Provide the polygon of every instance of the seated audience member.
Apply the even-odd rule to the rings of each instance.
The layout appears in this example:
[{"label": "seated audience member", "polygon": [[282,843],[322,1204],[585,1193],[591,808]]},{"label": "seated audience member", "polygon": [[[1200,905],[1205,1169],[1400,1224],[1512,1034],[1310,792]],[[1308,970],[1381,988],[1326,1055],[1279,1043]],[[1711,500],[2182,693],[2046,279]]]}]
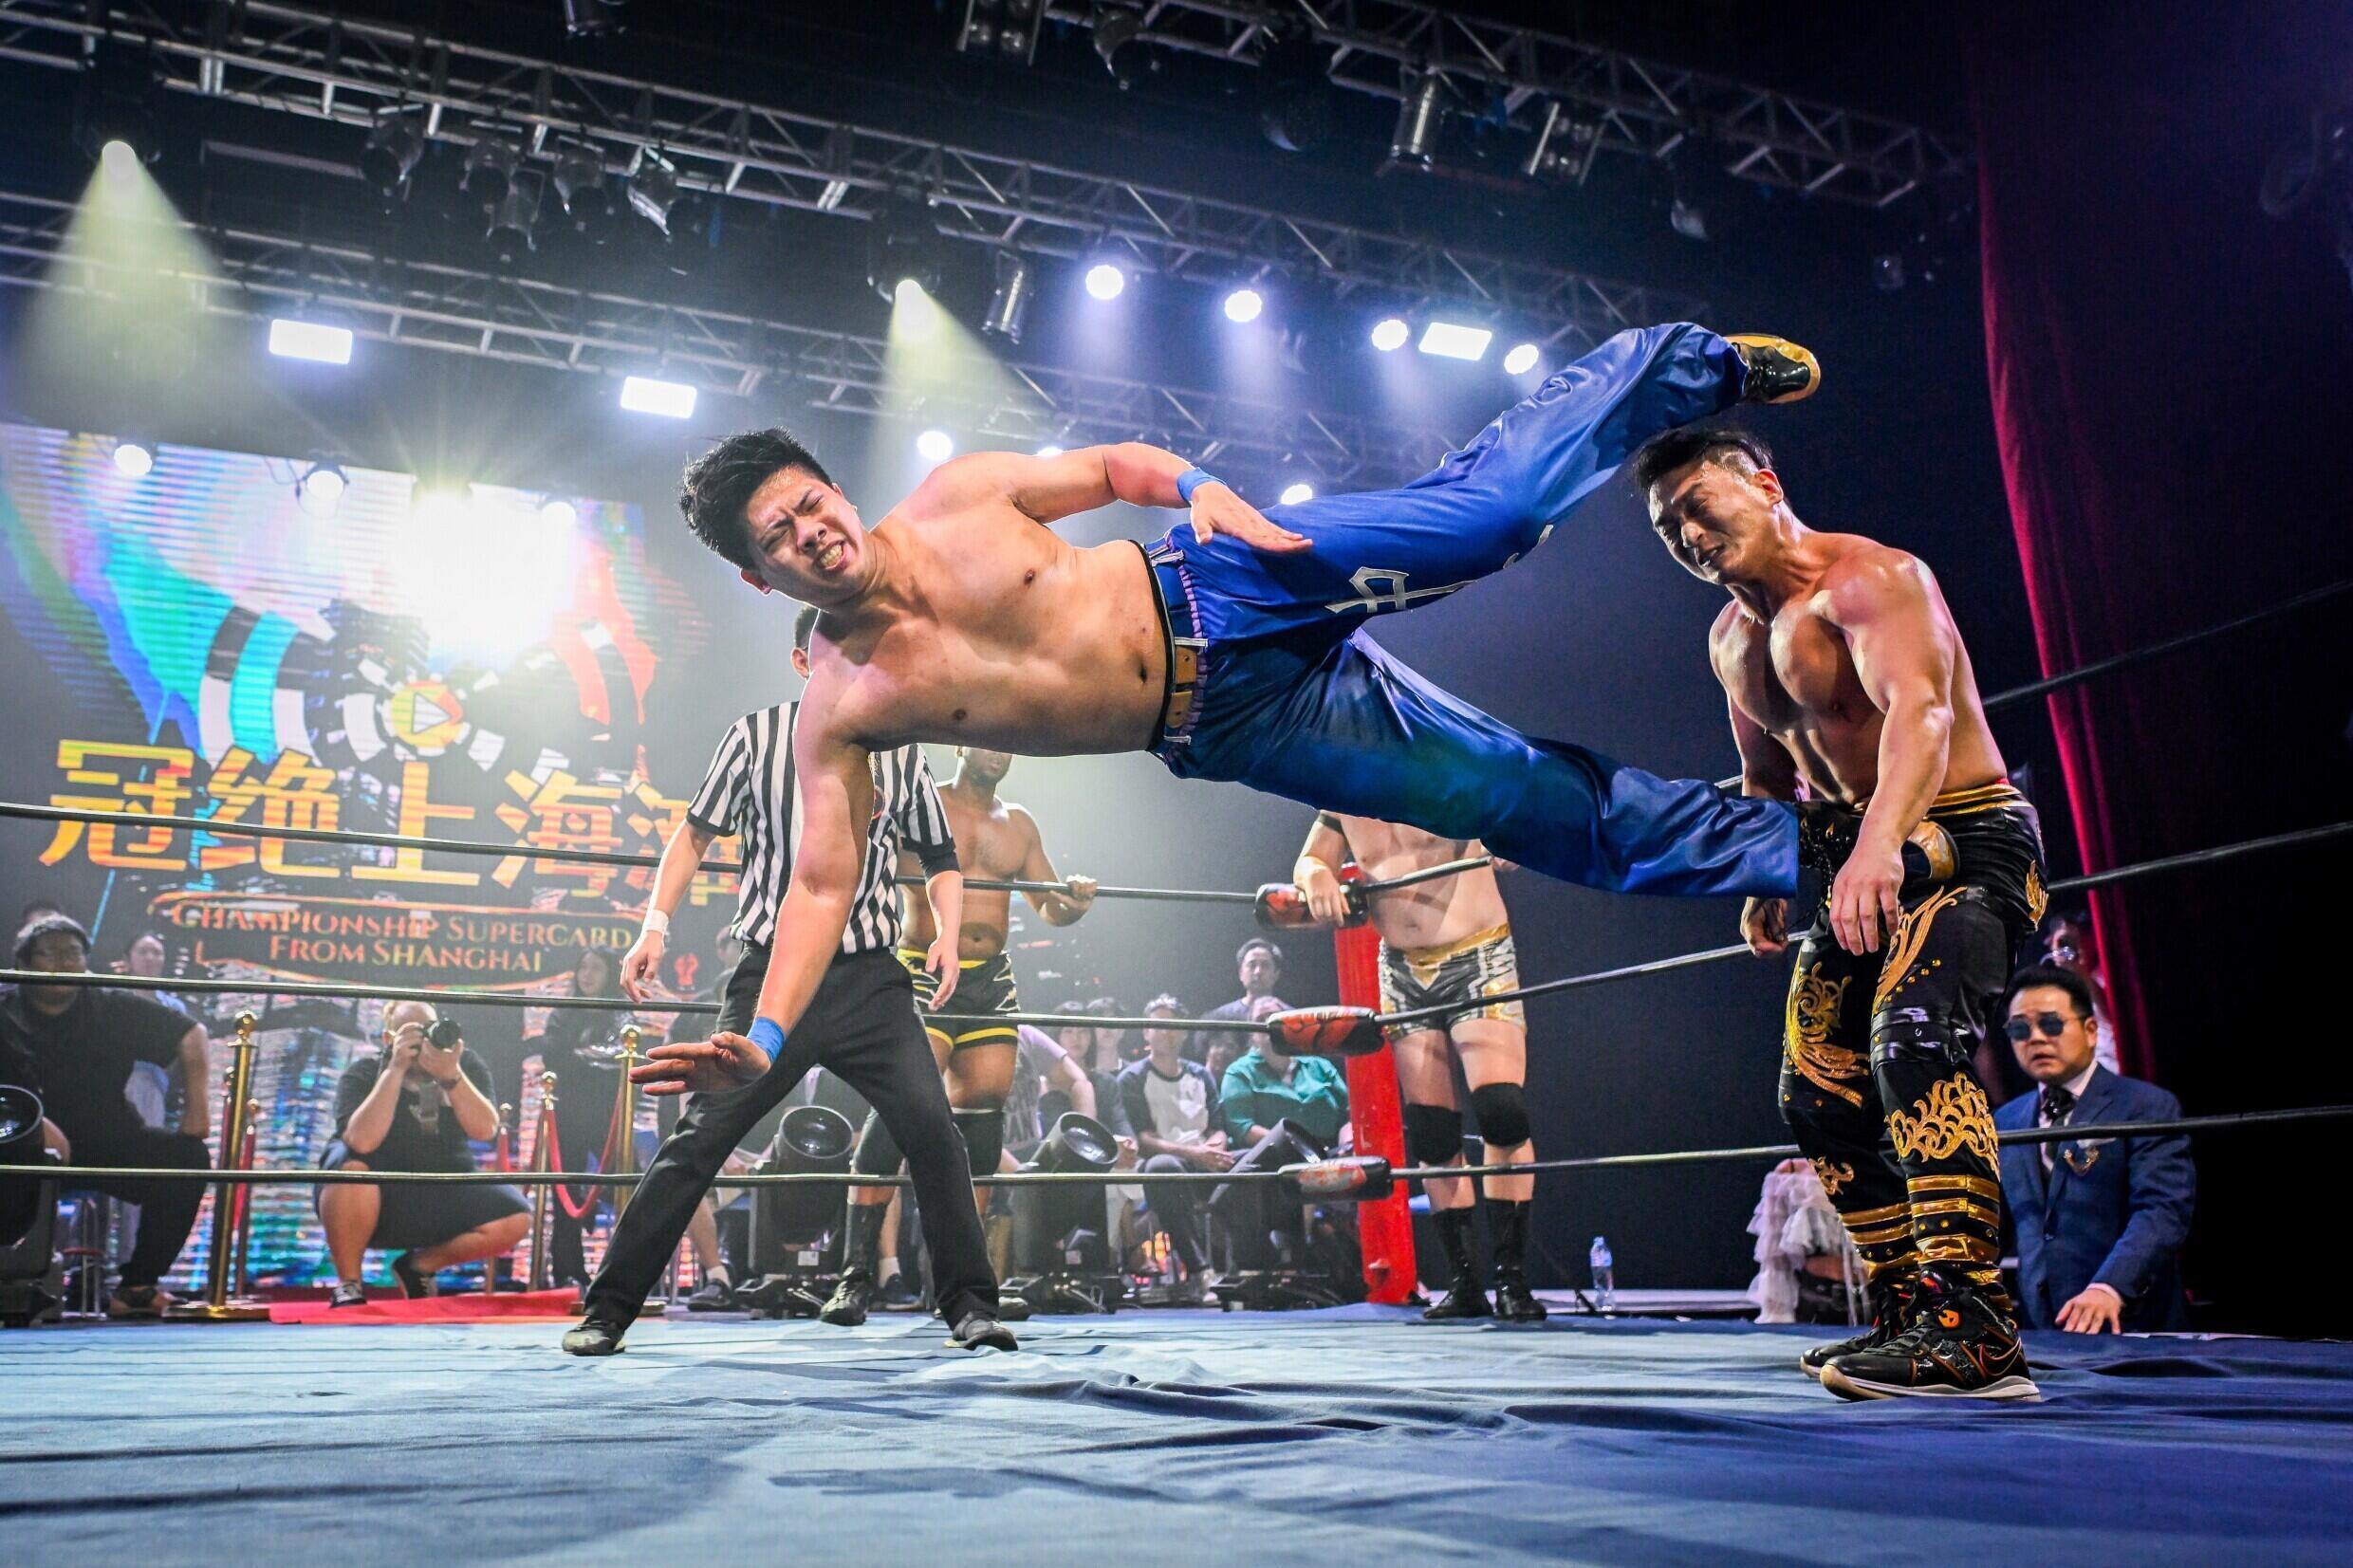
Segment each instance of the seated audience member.
[{"label": "seated audience member", "polygon": [[[1099,1055],[1105,1058],[1115,1073],[1127,1064],[1143,1059],[1147,1049],[1138,1030],[1098,1023]],[[1124,1013],[1117,999],[1109,996],[1100,996],[1087,1003],[1087,1012],[1099,1020],[1121,1017]]]},{"label": "seated audience member", "polygon": [[[1127,1116],[1118,1077],[1121,1064],[1117,1052],[1117,1038],[1122,1031],[1092,1027],[1085,1021],[1090,1015],[1089,1005],[1071,1000],[1055,1010],[1071,1021],[1056,1026],[1056,1040],[1084,1073],[1094,1093],[1097,1118],[1112,1133],[1120,1152],[1115,1169],[1133,1171],[1139,1163],[1139,1151],[1133,1128]],[[1134,1217],[1145,1202],[1140,1186],[1123,1184],[1106,1188],[1106,1234],[1118,1240],[1122,1260],[1131,1256],[1139,1239]],[[1041,1118],[1049,1129],[1060,1109],[1054,1103],[1056,1097],[1049,1093],[1041,1102]]]},{"label": "seated audience member", "polygon": [[[1120,1073],[1121,1099],[1139,1150],[1146,1204],[1169,1237],[1172,1256],[1185,1270],[1183,1294],[1198,1300],[1210,1272],[1210,1257],[1203,1221],[1207,1184],[1157,1182],[1152,1177],[1188,1171],[1226,1171],[1235,1163],[1219,1113],[1218,1091],[1204,1066],[1182,1058],[1187,1029],[1151,1026],[1142,1031],[1148,1054]],[[1165,993],[1147,1005],[1146,1017],[1171,1020],[1183,1016],[1179,1002]]]},{"label": "seated audience member", "polygon": [[[2194,1208],[2196,1175],[2186,1135],[2122,1140],[2093,1135],[2078,1140],[2002,1147],[2002,1182],[2017,1237],[2023,1311],[2030,1326],[2083,1332],[2168,1330],[2188,1326],[2177,1261]],[[2176,1097],[2150,1083],[2119,1076],[2094,1060],[2099,1029],[2091,994],[2083,977],[2059,966],[2041,966],[2014,976],[2006,1003],[2007,1033],[2025,1070],[2041,1087],[2004,1105],[1994,1118],[2000,1130],[2172,1119],[2181,1115]]]},{"label": "seated audience member", "polygon": [[1003,1152],[1008,1160],[999,1169],[1010,1169],[1030,1159],[1051,1128],[1053,1118],[1045,1115],[1049,1099],[1057,1103],[1056,1116],[1069,1109],[1093,1118],[1099,1116],[1094,1085],[1074,1058],[1055,1039],[1040,1029],[1025,1024],[1017,1027],[1015,1075],[1006,1096]]},{"label": "seated audience member", "polygon": [[[1348,1119],[1348,1093],[1339,1066],[1324,1058],[1292,1056],[1281,1051],[1269,1034],[1228,1067],[1221,1084],[1220,1102],[1231,1147],[1247,1151],[1232,1166],[1237,1172],[1269,1170],[1324,1157],[1339,1146]],[[1299,1230],[1300,1204],[1283,1183],[1238,1182],[1215,1189],[1210,1201],[1232,1238],[1237,1262],[1246,1268],[1264,1268],[1272,1264],[1271,1238],[1278,1230],[1288,1236]],[[1262,1019],[1283,1008],[1277,998],[1264,997],[1251,1015]]]},{"label": "seated audience member", "polygon": [[[469,1171],[476,1169],[470,1141],[489,1141],[498,1126],[488,1064],[457,1040],[437,1046],[429,1032],[438,1019],[432,1005],[401,1000],[385,1008],[381,1050],[352,1061],[336,1084],[336,1137],[321,1163],[324,1169],[397,1172]],[[440,1269],[508,1253],[520,1242],[529,1225],[528,1206],[516,1188],[503,1186],[354,1183],[321,1185],[313,1194],[338,1280],[329,1303],[335,1308],[362,1304],[363,1253],[368,1249],[400,1249],[391,1267],[406,1297],[431,1297]]]},{"label": "seated audience member", "polygon": [[[1287,1010],[1288,1005],[1274,996],[1274,987],[1280,981],[1283,959],[1282,949],[1263,935],[1252,935],[1241,945],[1236,953],[1237,972],[1243,994],[1202,1016],[1211,1021],[1241,1021],[1259,1017],[1258,1006],[1262,1001],[1272,1000],[1275,1010]],[[1201,1061],[1221,1040],[1242,1040],[1246,1045],[1248,1038],[1222,1031],[1201,1031],[1188,1046],[1185,1054],[1192,1060]]]},{"label": "seated audience member", "polygon": [[[0,987],[0,1064],[29,1080],[23,1084],[40,1096],[56,1136],[48,1145],[80,1165],[207,1170],[211,1162],[207,1031],[181,1012],[136,993],[99,987],[28,985]],[[140,1207],[138,1237],[108,1305],[112,1317],[154,1317],[172,1301],[157,1282],[175,1263],[195,1223],[206,1188],[199,1182],[129,1179],[78,1183]],[[86,971],[90,938],[69,916],[51,912],[20,931],[12,951],[16,968],[58,973]],[[190,1091],[178,1132],[147,1126],[125,1095],[134,1068],[139,1063],[182,1066]]]}]

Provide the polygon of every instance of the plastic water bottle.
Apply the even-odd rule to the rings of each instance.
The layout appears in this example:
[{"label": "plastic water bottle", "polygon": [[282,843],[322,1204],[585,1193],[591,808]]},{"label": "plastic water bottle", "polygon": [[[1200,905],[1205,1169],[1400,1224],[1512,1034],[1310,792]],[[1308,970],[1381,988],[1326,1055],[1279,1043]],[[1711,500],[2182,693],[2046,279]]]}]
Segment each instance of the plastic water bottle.
[{"label": "plastic water bottle", "polygon": [[1605,1238],[1597,1235],[1593,1240],[1589,1253],[1589,1261],[1592,1293],[1595,1305],[1599,1311],[1609,1312],[1615,1309],[1613,1257]]}]

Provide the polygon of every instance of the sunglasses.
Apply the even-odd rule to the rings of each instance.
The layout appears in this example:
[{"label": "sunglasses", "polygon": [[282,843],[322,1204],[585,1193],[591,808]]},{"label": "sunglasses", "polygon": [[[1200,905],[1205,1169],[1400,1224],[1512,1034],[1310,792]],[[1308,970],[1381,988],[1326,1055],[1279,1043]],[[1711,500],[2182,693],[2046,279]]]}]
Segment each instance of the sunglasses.
[{"label": "sunglasses", "polygon": [[2014,1042],[2023,1043],[2038,1033],[2053,1039],[2061,1037],[2072,1019],[2054,1012],[2044,1012],[2039,1014],[2022,1015],[2010,1019],[2005,1027],[2008,1038]]}]

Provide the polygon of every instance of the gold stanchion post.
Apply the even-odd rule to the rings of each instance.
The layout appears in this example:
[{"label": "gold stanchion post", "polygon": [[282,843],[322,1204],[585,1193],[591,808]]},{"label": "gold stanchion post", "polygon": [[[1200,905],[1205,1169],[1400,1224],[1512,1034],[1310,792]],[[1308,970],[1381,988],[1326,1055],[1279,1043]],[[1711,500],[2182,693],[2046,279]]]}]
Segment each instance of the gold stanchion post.
[{"label": "gold stanchion post", "polygon": [[[514,1122],[515,1107],[510,1103],[500,1103],[497,1108],[498,1122],[491,1141],[495,1149],[503,1146]],[[499,1257],[494,1255],[484,1260],[483,1295],[494,1298],[497,1292],[497,1275]]]},{"label": "gold stanchion post", "polygon": [[[551,1187],[544,1183],[534,1186],[532,1198],[531,1256],[528,1280],[529,1288],[534,1291],[549,1288],[550,1201]],[[549,1142],[555,1120],[556,1074],[544,1071],[540,1078],[541,1097],[532,1167],[534,1173],[545,1174],[553,1169],[549,1162]]]},{"label": "gold stanchion post", "polygon": [[[235,1298],[249,1298],[250,1289],[250,1247],[254,1226],[254,1210],[259,1191],[249,1185],[241,1192],[236,1203],[237,1222],[232,1253],[233,1272],[232,1289]],[[260,1118],[261,1107],[257,1098],[246,1101],[246,1134],[240,1147],[237,1164],[241,1169],[253,1170],[257,1163],[258,1142],[255,1133]]]},{"label": "gold stanchion post", "polygon": [[[174,1320],[232,1321],[267,1319],[269,1311],[265,1303],[230,1298],[236,1227],[232,1217],[238,1185],[225,1182],[216,1186],[210,1231],[206,1296],[201,1301],[175,1303],[164,1315]],[[239,1164],[248,1127],[251,1125],[250,1105],[255,1018],[250,1012],[238,1015],[224,1105],[221,1148],[224,1166],[234,1170]]]}]

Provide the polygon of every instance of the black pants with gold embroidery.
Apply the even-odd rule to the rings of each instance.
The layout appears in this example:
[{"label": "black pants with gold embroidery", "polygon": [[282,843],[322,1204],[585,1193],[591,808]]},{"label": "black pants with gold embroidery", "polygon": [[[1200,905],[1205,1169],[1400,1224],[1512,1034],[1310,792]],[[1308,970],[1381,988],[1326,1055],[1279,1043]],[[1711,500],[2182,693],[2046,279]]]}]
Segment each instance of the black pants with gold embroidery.
[{"label": "black pants with gold embroidery", "polygon": [[[1780,1099],[1785,1118],[1822,1181],[1875,1280],[1935,1262],[1977,1285],[1997,1286],[2002,1204],[1995,1132],[1987,1099],[1969,1064],[2019,950],[2044,908],[2039,829],[2032,808],[2007,783],[1939,796],[1927,814],[1953,837],[1957,866],[1951,879],[1908,894],[1902,921],[1879,953],[1849,954],[1826,932],[1798,945],[1786,1012]],[[1792,912],[1791,925],[1823,924],[1822,909]],[[1880,1151],[1883,1135],[1894,1143],[1892,1159]]]}]

